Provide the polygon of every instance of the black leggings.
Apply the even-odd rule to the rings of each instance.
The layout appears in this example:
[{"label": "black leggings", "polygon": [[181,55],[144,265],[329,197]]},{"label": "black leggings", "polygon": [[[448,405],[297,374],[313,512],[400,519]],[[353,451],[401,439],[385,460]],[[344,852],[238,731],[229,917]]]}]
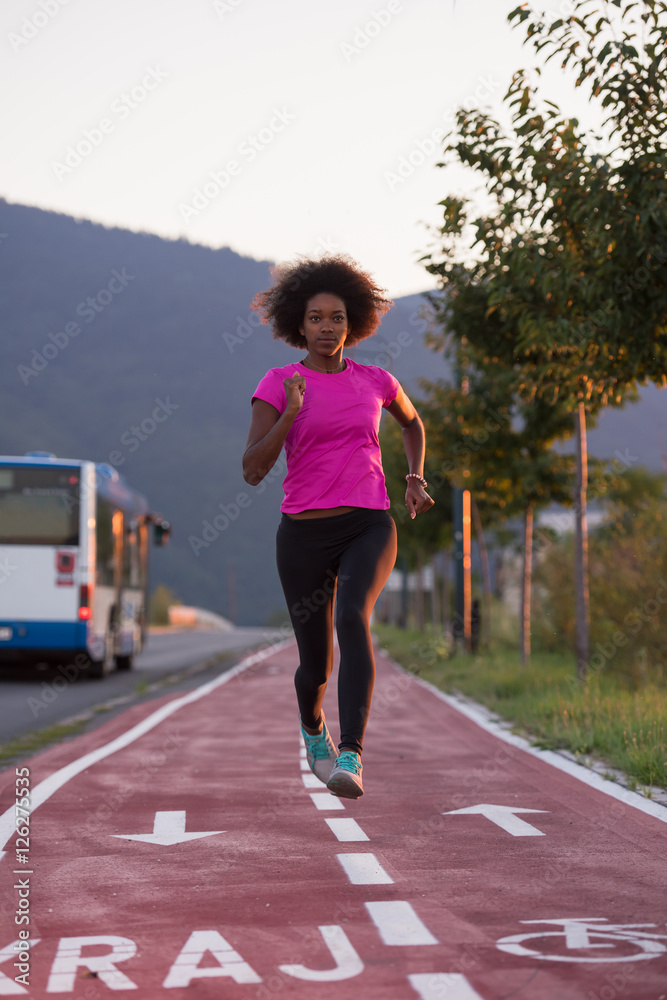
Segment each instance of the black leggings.
[{"label": "black leggings", "polygon": [[300,662],[294,679],[302,723],[309,729],[318,729],[323,700],[334,659],[333,636],[333,612],[335,599],[337,632],[340,651],[338,695],[341,736],[339,747],[361,753],[374,684],[375,668],[369,624],[370,616],[376,600],[392,569],[396,558],[396,527],[388,511],[357,508],[347,513],[314,519],[291,519],[283,515],[277,533],[277,566],[298,645]]}]

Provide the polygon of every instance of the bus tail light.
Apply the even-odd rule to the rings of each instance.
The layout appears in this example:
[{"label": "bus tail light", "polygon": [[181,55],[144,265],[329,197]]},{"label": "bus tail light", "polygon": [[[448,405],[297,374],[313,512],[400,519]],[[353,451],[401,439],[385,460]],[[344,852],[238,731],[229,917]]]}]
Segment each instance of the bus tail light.
[{"label": "bus tail light", "polygon": [[92,594],[92,587],[87,584],[81,584],[80,588],[79,610],[78,613],[80,620],[89,620],[92,616],[91,600]]}]

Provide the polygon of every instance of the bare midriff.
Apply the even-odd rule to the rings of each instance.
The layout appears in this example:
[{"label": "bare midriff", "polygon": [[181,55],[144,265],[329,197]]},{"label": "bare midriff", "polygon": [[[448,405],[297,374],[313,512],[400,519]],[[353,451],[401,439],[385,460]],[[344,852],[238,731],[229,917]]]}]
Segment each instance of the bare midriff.
[{"label": "bare midriff", "polygon": [[328,517],[353,511],[356,508],[349,506],[341,506],[333,508],[306,510],[298,513],[286,514],[286,516],[292,519],[303,519]]}]

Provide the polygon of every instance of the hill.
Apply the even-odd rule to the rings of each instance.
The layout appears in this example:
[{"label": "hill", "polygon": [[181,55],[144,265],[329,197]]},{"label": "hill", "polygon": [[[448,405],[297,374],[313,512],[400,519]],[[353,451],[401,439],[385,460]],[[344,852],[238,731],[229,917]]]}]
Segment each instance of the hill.
[{"label": "hill", "polygon": [[[295,350],[273,340],[267,327],[258,326],[249,305],[255,293],[268,285],[270,264],[234,253],[105,226],[0,200],[0,245],[3,277],[0,305],[4,352],[0,401],[0,454],[19,454],[40,448],[64,457],[83,457],[113,463],[175,526],[170,546],[153,554],[153,584],[165,583],[186,603],[209,608],[240,623],[260,623],[284,607],[274,563],[274,540],[282,491],[278,475],[255,491],[243,482],[240,461],[247,434],[252,390],[267,369],[301,357]],[[402,297],[383,321],[379,333],[349,353],[360,362],[379,364],[393,371],[410,393],[420,375],[445,376],[444,362],[423,345],[422,295]],[[645,465],[660,465],[660,441],[656,436],[665,402],[655,390],[645,390],[641,403],[620,413],[605,414],[591,437],[591,452],[612,455],[617,447],[631,449]]]}]

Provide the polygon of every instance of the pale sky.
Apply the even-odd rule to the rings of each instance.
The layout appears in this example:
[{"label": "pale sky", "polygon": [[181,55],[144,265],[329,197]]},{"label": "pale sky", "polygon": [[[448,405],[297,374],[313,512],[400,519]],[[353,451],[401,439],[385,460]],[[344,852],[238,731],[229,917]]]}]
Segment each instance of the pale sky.
[{"label": "pale sky", "polygon": [[[498,110],[515,68],[535,64],[533,50],[521,45],[522,31],[508,26],[505,18],[517,0],[117,0],[4,0],[0,9],[1,81],[3,96],[0,126],[4,150],[0,167],[0,195],[10,201],[46,208],[104,223],[233,250],[258,259],[284,260],[330,248],[350,253],[395,297],[434,286],[418,259],[431,241],[426,227],[440,225],[438,203],[445,195],[470,190],[470,181],[462,171],[436,169],[442,136],[460,103],[471,103]],[[547,74],[545,94],[573,114],[585,114],[583,98],[555,68]],[[552,0],[544,5],[556,15],[568,0]]]}]

